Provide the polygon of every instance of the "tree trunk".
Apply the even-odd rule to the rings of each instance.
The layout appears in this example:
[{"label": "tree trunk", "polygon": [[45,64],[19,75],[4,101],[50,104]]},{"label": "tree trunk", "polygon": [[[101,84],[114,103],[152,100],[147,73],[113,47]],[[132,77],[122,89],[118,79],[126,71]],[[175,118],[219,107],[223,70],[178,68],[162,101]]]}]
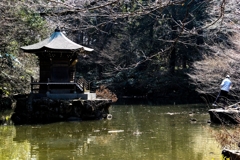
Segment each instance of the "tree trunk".
[{"label": "tree trunk", "polygon": [[169,61],[169,72],[170,74],[174,74],[175,73],[176,59],[176,52],[175,45],[170,54]]}]

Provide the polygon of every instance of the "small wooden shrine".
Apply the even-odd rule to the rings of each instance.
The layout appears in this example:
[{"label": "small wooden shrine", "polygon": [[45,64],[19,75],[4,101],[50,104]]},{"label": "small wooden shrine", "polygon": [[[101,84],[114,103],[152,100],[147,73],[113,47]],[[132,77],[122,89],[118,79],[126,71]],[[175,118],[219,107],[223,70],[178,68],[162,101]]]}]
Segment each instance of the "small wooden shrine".
[{"label": "small wooden shrine", "polygon": [[14,123],[45,122],[74,119],[95,119],[106,118],[109,108],[111,104],[111,100],[107,99],[96,99],[96,93],[90,93],[88,83],[83,78],[79,79],[75,79],[76,66],[79,54],[83,54],[87,52],[92,52],[93,49],[77,44],[69,39],[57,28],[53,34],[48,38],[42,41],[32,45],[21,47],[22,50],[27,53],[34,54],[39,58],[39,80],[31,79],[31,93],[27,95],[20,95],[16,96],[17,102],[15,113],[12,117]]}]

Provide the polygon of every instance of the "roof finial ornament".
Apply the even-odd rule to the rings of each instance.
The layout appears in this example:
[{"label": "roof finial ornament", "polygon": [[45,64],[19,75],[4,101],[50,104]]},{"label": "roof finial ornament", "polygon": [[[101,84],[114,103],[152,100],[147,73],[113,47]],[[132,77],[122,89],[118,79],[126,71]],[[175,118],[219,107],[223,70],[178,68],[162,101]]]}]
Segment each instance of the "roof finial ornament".
[{"label": "roof finial ornament", "polygon": [[55,32],[60,32],[59,26],[57,26],[57,29],[56,27]]}]

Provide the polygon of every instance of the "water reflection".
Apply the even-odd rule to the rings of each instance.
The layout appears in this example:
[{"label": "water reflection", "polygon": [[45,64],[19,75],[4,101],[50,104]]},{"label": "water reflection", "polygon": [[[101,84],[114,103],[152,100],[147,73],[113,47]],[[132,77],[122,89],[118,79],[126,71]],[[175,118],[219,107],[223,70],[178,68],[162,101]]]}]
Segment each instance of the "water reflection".
[{"label": "water reflection", "polygon": [[[113,116],[112,120],[89,121],[79,122],[63,122],[44,125],[27,126],[1,126],[0,131],[1,134],[0,139],[1,150],[0,159],[12,159],[51,160],[95,159],[146,159],[185,160],[220,159],[221,149],[207,129],[210,125],[206,122],[209,118],[205,106],[192,105],[186,106],[150,106],[138,105],[134,106],[128,105],[123,106],[114,105],[111,112]],[[194,119],[197,121],[190,121]]]}]

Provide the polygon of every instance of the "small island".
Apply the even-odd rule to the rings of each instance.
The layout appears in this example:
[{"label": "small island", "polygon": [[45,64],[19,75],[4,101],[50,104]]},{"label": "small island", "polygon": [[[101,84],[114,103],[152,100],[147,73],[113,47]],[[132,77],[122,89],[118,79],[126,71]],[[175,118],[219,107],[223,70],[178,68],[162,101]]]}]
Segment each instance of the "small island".
[{"label": "small island", "polygon": [[[35,80],[32,76],[31,81],[31,92],[28,94],[19,94],[14,97],[17,101],[14,113],[12,117],[14,124],[39,123],[46,123],[58,121],[75,120],[101,119],[106,118],[109,113],[109,108],[112,102],[112,99],[104,98],[104,95],[101,97],[90,91],[90,87],[87,81],[82,77],[75,77],[76,65],[78,61],[78,55],[93,51],[93,49],[79,45],[70,40],[57,28],[53,34],[48,38],[42,41],[32,45],[21,47],[23,51],[30,54],[34,54],[38,57],[39,63],[39,80]],[[107,89],[103,87],[102,90]]]}]

